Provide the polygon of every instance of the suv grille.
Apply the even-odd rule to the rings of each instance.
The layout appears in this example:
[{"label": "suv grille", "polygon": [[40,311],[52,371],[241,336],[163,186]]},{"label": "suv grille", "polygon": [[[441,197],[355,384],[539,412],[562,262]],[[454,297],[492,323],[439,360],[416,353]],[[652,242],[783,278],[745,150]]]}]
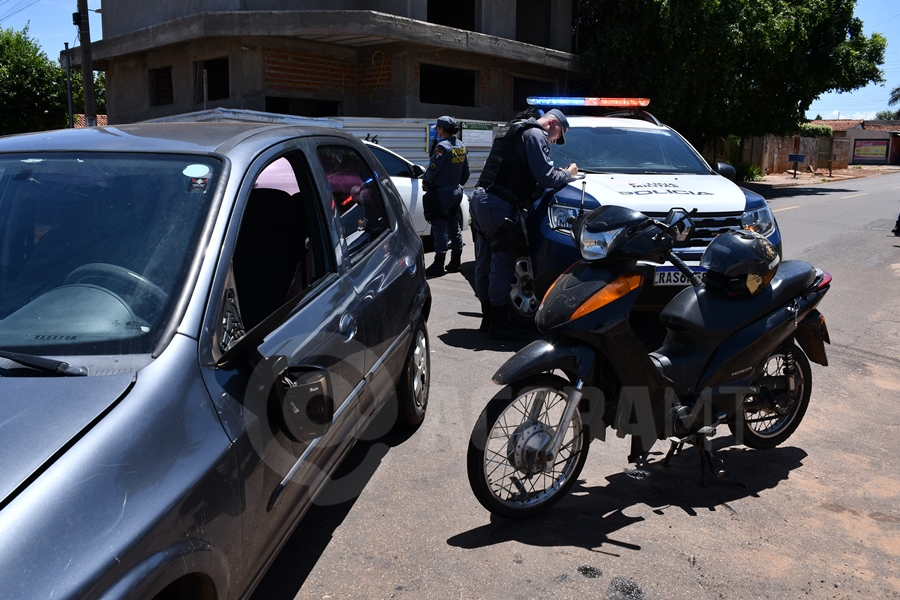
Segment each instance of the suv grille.
[{"label": "suv grille", "polygon": [[[742,213],[703,213],[692,218],[694,229],[689,239],[684,242],[676,242],[675,248],[705,248],[717,235],[726,231],[741,229],[741,223]],[[658,213],[644,213],[648,216],[661,220],[665,219],[666,214]]]}]

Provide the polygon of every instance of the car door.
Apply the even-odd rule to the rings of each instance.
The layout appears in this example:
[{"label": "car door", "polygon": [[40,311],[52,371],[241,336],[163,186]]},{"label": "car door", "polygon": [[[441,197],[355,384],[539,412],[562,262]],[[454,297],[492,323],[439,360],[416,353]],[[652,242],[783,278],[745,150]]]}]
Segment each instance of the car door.
[{"label": "car door", "polygon": [[288,148],[272,149],[255,162],[246,177],[228,230],[207,319],[211,333],[203,343],[211,344],[216,363],[205,368],[204,377],[238,455],[240,487],[242,491],[242,539],[248,577],[237,589],[250,584],[287,537],[318,490],[355,440],[358,417],[357,403],[364,390],[365,359],[360,339],[360,307],[351,277],[341,268],[340,237],[331,208],[323,204],[300,141]]},{"label": "car door", "polygon": [[345,259],[350,277],[360,303],[360,312],[364,325],[361,329],[362,343],[366,349],[365,369],[368,392],[361,400],[360,408],[364,416],[369,416],[393,389],[400,375],[414,324],[410,320],[417,297],[415,273],[418,258],[402,244],[397,232],[397,216],[387,199],[388,192],[381,180],[387,177],[366,161],[360,147],[349,140],[322,136],[316,140],[316,155],[322,175],[318,180],[327,185],[322,194],[331,194],[337,210],[345,247]]},{"label": "car door", "polygon": [[399,193],[408,210],[416,231],[420,236],[430,234],[430,224],[425,220],[424,211],[421,202],[421,176],[416,173],[417,166],[375,145],[369,144],[367,146],[383,166]]}]

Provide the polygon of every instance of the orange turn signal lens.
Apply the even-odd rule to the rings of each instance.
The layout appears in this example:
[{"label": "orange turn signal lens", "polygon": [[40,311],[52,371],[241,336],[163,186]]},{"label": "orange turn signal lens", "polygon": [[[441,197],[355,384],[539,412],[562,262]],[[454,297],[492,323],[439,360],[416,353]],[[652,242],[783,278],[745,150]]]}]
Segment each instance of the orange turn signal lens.
[{"label": "orange turn signal lens", "polygon": [[638,272],[629,272],[615,279],[590,297],[573,312],[569,320],[575,320],[600,308],[609,304],[635,290],[641,287],[644,278],[642,274]]}]

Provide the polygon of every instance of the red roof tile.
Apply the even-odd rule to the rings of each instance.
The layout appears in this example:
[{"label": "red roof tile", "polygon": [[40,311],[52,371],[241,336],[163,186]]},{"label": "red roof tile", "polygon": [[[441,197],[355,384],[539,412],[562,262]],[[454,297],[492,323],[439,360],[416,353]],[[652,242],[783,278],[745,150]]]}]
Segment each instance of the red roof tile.
[{"label": "red roof tile", "polygon": [[846,131],[852,129],[860,128],[864,124],[864,120],[848,119],[840,119],[836,120],[815,120],[811,121],[812,124],[821,125],[826,125],[831,127],[833,131]]},{"label": "red roof tile", "polygon": [[[85,114],[75,114],[74,117],[74,128],[85,128]],[[107,115],[103,114],[104,115],[97,115],[97,126],[107,126],[108,122]]]}]

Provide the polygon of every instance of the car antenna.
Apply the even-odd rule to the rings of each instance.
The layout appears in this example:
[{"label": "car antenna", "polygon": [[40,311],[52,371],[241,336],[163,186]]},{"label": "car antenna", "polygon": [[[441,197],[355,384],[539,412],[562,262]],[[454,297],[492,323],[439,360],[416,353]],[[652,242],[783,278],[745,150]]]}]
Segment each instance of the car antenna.
[{"label": "car antenna", "polygon": [[581,206],[579,216],[583,215],[584,213],[584,207],[586,188],[586,179],[582,179],[582,187],[581,202]]}]

